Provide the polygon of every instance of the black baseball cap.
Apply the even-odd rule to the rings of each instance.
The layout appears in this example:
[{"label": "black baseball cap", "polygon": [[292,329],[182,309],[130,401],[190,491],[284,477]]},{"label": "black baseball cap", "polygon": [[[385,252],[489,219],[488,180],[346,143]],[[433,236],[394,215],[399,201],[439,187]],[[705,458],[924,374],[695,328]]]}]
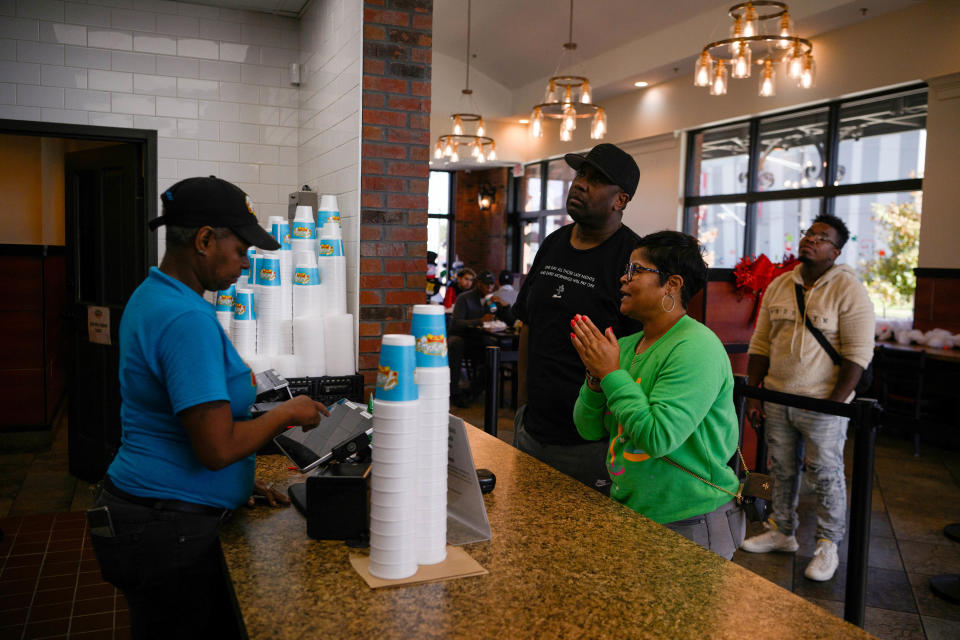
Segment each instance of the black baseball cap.
[{"label": "black baseball cap", "polygon": [[161,216],[149,222],[149,227],[154,230],[163,225],[183,227],[227,227],[246,243],[268,250],[278,250],[281,246],[274,237],[261,227],[247,194],[230,182],[212,176],[188,178],[169,187],[161,196],[163,207]]},{"label": "black baseball cap", "polygon": [[487,285],[491,285],[495,284],[496,280],[492,272],[488,270],[484,270],[477,275],[476,280]]},{"label": "black baseball cap", "polygon": [[635,194],[639,179],[640,172],[638,166],[632,156],[613,144],[607,143],[602,143],[597,145],[586,154],[569,153],[563,157],[570,167],[578,171],[584,163],[590,164],[611,182],[621,188],[632,198]]}]

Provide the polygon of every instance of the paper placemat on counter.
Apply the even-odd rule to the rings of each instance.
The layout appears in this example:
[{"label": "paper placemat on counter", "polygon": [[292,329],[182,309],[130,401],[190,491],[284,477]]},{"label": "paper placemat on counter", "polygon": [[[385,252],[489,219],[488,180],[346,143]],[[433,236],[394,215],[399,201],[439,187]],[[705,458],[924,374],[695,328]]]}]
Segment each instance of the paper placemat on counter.
[{"label": "paper placemat on counter", "polygon": [[458,578],[485,575],[489,572],[479,564],[462,548],[448,545],[446,558],[443,562],[432,565],[420,565],[416,573],[408,578],[392,580],[377,578],[369,573],[369,555],[351,555],[349,559],[352,566],[364,579],[371,588],[376,588],[434,582]]}]

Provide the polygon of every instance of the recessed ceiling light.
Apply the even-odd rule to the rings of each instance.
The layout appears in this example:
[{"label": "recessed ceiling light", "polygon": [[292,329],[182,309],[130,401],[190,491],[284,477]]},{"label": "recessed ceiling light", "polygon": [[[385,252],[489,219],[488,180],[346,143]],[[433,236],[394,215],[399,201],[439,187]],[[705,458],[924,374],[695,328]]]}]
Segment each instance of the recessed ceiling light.
[{"label": "recessed ceiling light", "polygon": [[529,119],[520,119],[519,118],[518,123],[523,124],[527,124],[529,123]]},{"label": "recessed ceiling light", "polygon": [[649,83],[645,81],[638,81],[634,83],[634,86],[640,88],[646,87],[650,84]]}]

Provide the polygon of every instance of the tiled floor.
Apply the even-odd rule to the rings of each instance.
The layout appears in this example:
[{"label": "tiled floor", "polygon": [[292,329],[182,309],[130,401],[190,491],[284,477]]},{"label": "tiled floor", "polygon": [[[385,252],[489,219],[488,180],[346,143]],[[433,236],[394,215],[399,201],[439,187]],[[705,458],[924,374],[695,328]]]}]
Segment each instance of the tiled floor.
[{"label": "tiled floor", "polygon": [[[50,450],[42,453],[0,453],[0,526],[6,534],[0,545],[0,638],[128,638],[128,615],[122,599],[110,586],[102,583],[89,547],[82,513],[93,501],[87,484],[68,475],[66,428],[60,428]],[[914,459],[910,441],[889,435],[880,435],[876,452],[865,629],[880,638],[960,639],[960,606],[938,599],[929,589],[929,577],[941,573],[960,573],[960,545],[942,536],[944,525],[960,521],[960,453],[923,445],[921,457]],[[815,523],[811,495],[801,495],[800,550],[795,554],[736,554],[733,561],[842,617],[847,548],[841,545],[841,565],[834,580],[823,584],[804,579],[803,571],[813,552]],[[503,408],[498,415],[498,436],[509,443],[513,434],[513,411]],[[474,425],[483,425],[483,407],[480,401],[468,408],[452,411]],[[776,612],[756,612],[752,615],[776,615]]]}]

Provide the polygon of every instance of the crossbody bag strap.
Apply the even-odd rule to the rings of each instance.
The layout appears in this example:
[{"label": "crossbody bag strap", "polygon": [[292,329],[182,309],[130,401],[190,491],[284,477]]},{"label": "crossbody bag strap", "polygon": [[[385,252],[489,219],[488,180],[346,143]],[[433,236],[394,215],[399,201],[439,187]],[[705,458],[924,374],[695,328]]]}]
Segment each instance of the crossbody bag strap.
[{"label": "crossbody bag strap", "polygon": [[805,320],[805,325],[809,330],[837,367],[842,363],[842,357],[819,330],[814,327],[809,317],[805,317],[805,307],[803,291],[803,287],[799,284],[795,283],[795,292],[799,311]]},{"label": "crossbody bag strap", "polygon": [[[734,497],[739,504],[743,499],[742,495],[743,483],[740,483],[737,493],[734,493],[707,480],[699,475],[687,469],[665,456],[660,458],[675,467],[700,480],[710,486]],[[743,459],[742,452],[741,454],[741,459]]]}]

